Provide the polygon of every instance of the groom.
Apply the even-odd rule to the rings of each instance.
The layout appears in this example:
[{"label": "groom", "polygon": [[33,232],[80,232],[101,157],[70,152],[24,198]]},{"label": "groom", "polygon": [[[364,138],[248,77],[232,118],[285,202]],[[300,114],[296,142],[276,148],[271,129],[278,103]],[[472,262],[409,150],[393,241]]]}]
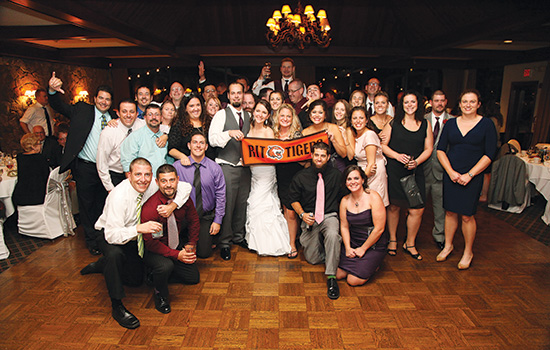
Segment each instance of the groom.
[{"label": "groom", "polygon": [[220,256],[225,260],[231,260],[230,244],[237,244],[248,248],[245,239],[245,230],[247,201],[250,190],[251,173],[249,167],[243,167],[241,157],[241,142],[250,129],[250,114],[242,109],[242,103],[244,92],[244,88],[242,84],[235,82],[229,85],[228,95],[230,104],[224,109],[217,112],[212,120],[209,131],[209,141],[212,147],[219,147],[216,162],[221,166],[226,185],[226,200],[225,215],[222,222],[221,233],[219,238]]}]

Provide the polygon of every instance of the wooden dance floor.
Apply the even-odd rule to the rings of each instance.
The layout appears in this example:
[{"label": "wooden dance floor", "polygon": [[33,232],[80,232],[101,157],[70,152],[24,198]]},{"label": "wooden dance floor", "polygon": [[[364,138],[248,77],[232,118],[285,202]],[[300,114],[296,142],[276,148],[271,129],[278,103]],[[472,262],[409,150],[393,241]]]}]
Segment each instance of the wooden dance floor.
[{"label": "wooden dance floor", "polygon": [[[201,283],[195,286],[170,285],[172,313],[164,315],[155,310],[150,287],[126,288],[127,296],[123,303],[141,320],[141,327],[135,330],[123,329],[112,319],[110,301],[101,275],[80,276],[79,269],[96,259],[86,251],[81,233],[75,237],[61,238],[31,254],[27,259],[0,274],[0,349],[354,349],[550,349],[550,248],[520,232],[484,211],[478,210],[478,236],[475,243],[475,257],[470,270],[458,271],[456,267],[461,255],[463,243],[460,232],[455,240],[455,250],[447,262],[435,263],[437,251],[432,241],[430,217],[425,217],[416,245],[425,259],[418,263],[400,249],[396,257],[387,257],[375,278],[362,287],[350,287],[340,281],[341,298],[334,301],[327,299],[324,266],[310,266],[301,255],[296,259],[260,257],[239,247],[234,247],[232,261],[222,261],[218,253],[212,258],[200,261]],[[403,228],[400,226],[399,243],[403,241]]]}]

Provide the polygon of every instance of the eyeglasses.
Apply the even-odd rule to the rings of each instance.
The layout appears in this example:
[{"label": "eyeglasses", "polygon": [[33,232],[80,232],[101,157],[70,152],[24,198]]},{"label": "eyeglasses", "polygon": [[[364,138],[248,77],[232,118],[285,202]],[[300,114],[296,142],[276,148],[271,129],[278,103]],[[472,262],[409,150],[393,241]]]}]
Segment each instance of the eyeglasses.
[{"label": "eyeglasses", "polygon": [[214,89],[205,89],[204,92],[207,93],[211,93],[217,91]]},{"label": "eyeglasses", "polygon": [[374,82],[370,83],[367,84],[370,86],[378,86],[381,84]]},{"label": "eyeglasses", "polygon": [[289,88],[289,93],[293,93],[297,92],[303,88],[299,88],[294,90],[290,89]]}]

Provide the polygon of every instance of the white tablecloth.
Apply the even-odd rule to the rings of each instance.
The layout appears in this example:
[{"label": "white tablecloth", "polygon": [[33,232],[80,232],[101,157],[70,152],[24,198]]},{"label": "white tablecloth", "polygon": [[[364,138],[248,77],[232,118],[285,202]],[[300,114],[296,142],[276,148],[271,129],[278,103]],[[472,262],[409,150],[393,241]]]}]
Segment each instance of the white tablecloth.
[{"label": "white tablecloth", "polygon": [[[0,167],[3,169],[2,180],[0,183],[0,199],[4,204],[6,208],[6,215],[8,218],[10,216],[15,212],[11,197],[14,190],[15,185],[17,181],[17,177],[9,177],[7,174],[8,169],[4,167]],[[6,259],[10,253],[5,244],[3,232],[3,218],[0,218],[0,259]]]},{"label": "white tablecloth", "polygon": [[550,161],[543,164],[537,164],[529,162],[529,159],[525,157],[519,157],[526,162],[529,180],[535,187],[543,196],[547,200],[547,204],[543,216],[540,218],[548,225],[550,225]]}]

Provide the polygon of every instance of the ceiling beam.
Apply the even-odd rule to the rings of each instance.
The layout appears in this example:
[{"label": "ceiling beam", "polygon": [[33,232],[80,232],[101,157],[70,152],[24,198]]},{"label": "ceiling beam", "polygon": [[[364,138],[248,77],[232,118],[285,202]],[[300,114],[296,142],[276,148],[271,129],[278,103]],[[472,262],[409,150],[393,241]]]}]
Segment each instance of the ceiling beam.
[{"label": "ceiling beam", "polygon": [[411,50],[404,48],[357,47],[332,46],[326,49],[320,49],[316,47],[311,47],[302,51],[292,48],[284,47],[274,50],[264,44],[260,46],[205,46],[183,47],[177,47],[176,52],[185,55],[195,55],[203,57],[225,57],[229,56],[234,57],[242,56],[251,57],[284,57],[289,56],[312,57],[378,57],[382,55],[409,55]]},{"label": "ceiling beam", "polygon": [[86,66],[105,69],[109,68],[109,61],[101,57],[89,58],[65,58],[60,54],[60,50],[49,48],[43,46],[13,41],[0,41],[0,55],[36,60],[58,63],[69,64],[80,66]]},{"label": "ceiling beam", "polygon": [[104,38],[108,36],[99,34],[80,27],[76,27],[72,25],[53,25],[51,26],[0,26],[0,31],[2,34],[2,39],[10,39],[14,40],[21,39],[59,40],[78,37],[95,38]]},{"label": "ceiling beam", "polygon": [[[65,21],[82,28],[118,38],[152,50],[170,54],[173,53],[173,46],[166,43],[160,38],[143,30],[138,27],[130,26],[86,7],[77,1],[63,0],[58,0],[54,2],[47,0],[7,0],[7,1],[19,6]],[[57,8],[64,9],[59,11]]]},{"label": "ceiling beam", "polygon": [[[66,58],[81,57],[113,57],[120,56],[125,57],[134,56],[138,57],[147,56],[158,56],[163,53],[145,48],[132,46],[130,47],[110,47],[88,48],[61,49],[61,56]],[[171,55],[163,54],[163,56],[169,56]]]}]

